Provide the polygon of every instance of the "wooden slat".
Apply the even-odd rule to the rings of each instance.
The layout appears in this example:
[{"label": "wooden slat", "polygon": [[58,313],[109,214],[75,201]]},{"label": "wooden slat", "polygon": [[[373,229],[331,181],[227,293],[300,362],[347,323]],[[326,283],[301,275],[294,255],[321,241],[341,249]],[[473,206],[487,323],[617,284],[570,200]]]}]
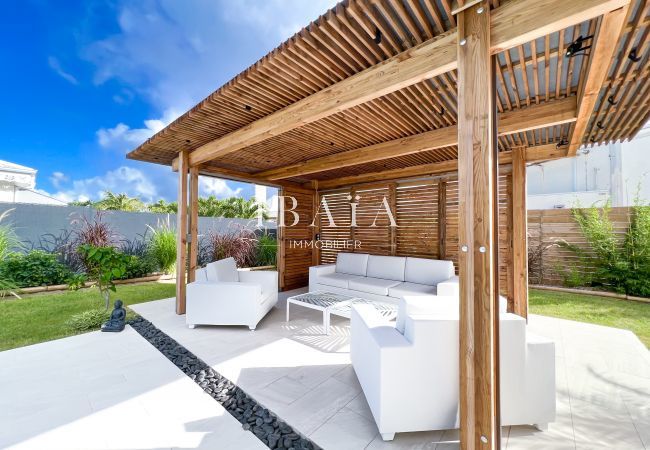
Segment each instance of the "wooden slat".
[{"label": "wooden slat", "polygon": [[597,101],[601,88],[606,80],[609,64],[616,49],[613,43],[617,41],[625,22],[625,18],[627,14],[627,4],[625,6],[604,15],[589,59],[589,67],[584,85],[581,90],[581,95],[578,110],[578,118],[571,139],[567,154],[573,157],[585,140],[585,131]]},{"label": "wooden slat", "polygon": [[187,226],[188,212],[187,208],[188,200],[188,151],[182,151],[179,155],[178,175],[177,224],[176,230],[177,234],[177,244],[176,249],[177,253],[176,260],[176,313],[180,315],[185,314],[186,306],[186,272],[187,250]]},{"label": "wooden slat", "polygon": [[[390,158],[456,145],[458,133],[457,126],[451,126],[407,137],[306,161],[301,163],[256,173],[255,177],[271,180],[287,178]],[[575,121],[576,117],[576,98],[571,97],[501,114],[499,121],[499,131],[501,135],[524,132],[528,130]]]},{"label": "wooden slat", "polygon": [[459,188],[459,244],[468,248],[459,254],[460,299],[460,446],[462,450],[485,449],[494,450],[500,448],[498,329],[498,280],[497,276],[498,256],[498,213],[496,177],[498,164],[497,147],[494,61],[490,51],[490,24],[489,3],[483,2],[458,13],[459,42],[458,55],[459,158],[458,165]]},{"label": "wooden slat", "polygon": [[[190,155],[190,164],[194,165],[229,154],[238,150],[332,115],[452,70],[456,68],[457,57],[454,43],[457,39],[455,30],[434,38],[313,94],[282,109],[257,120],[227,135],[196,148]],[[491,37],[493,46],[490,52],[497,53],[626,5],[629,0],[576,0],[567,4],[564,0],[520,0],[509,2],[491,12],[492,20]]]}]

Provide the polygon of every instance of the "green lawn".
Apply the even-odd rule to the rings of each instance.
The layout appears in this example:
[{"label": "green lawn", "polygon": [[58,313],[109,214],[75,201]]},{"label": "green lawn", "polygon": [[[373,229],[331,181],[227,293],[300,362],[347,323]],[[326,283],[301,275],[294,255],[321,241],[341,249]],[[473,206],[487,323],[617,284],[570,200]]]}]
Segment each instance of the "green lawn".
[{"label": "green lawn", "polygon": [[529,304],[530,312],[537,314],[625,329],[632,330],[646,346],[650,348],[650,303],[637,302],[589,295],[557,292],[531,289],[529,295]]},{"label": "green lawn", "polygon": [[[96,288],[90,288],[76,291],[49,293],[26,295],[19,299],[8,297],[0,300],[0,351],[69,336],[78,333],[69,329],[65,323],[73,315],[91,309],[103,308],[104,302]],[[134,304],[175,296],[175,284],[151,282],[138,284],[117,286],[117,293],[111,293],[112,299],[121,299],[126,306]]]}]

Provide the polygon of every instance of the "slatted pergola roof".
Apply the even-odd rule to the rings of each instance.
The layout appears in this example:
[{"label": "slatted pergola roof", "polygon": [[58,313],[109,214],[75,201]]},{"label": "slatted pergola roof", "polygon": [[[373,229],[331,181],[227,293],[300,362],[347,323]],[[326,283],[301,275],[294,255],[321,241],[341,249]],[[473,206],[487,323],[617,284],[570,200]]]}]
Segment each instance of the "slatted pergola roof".
[{"label": "slatted pergola roof", "polygon": [[[497,53],[497,108],[500,114],[499,150],[506,153],[516,147],[537,147],[539,156],[556,157],[574,154],[580,144],[592,145],[632,138],[649,118],[648,0],[633,0],[628,8],[623,28],[603,36],[601,15],[596,16]],[[310,24],[130,153],[129,158],[171,166],[180,150],[199,150],[253,123],[369,69],[402,57],[432,42],[449,38],[457,30],[450,0],[345,0]],[[457,74],[453,68],[388,93],[281,132],[273,132],[252,143],[201,161],[202,173],[249,181],[306,183],[317,179],[323,187],[373,179],[369,174],[407,168],[406,175],[436,164],[456,160]],[[399,145],[402,138],[426,136],[428,142],[396,156],[356,158],[357,154],[345,152],[361,149],[376,154],[382,143]],[[593,36],[580,45],[592,47],[568,58],[566,49],[581,37]],[[580,109],[585,89],[596,90],[593,107]],[[300,166],[312,159],[314,168],[306,173],[282,169]],[[492,0],[493,13],[514,6],[515,0],[500,5],[498,0]],[[589,76],[605,63],[608,68],[601,80]],[[331,155],[343,156],[341,165],[324,164]],[[537,122],[527,120],[531,115],[540,117]],[[500,125],[504,123],[512,125],[504,131]],[[439,129],[440,134],[422,135]]]}]

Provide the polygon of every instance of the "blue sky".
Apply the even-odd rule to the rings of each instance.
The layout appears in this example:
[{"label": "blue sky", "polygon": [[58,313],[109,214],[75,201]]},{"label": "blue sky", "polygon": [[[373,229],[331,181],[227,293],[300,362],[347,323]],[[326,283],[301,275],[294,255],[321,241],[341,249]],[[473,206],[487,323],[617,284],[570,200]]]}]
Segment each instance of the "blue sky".
[{"label": "blue sky", "polygon": [[[169,168],[130,161],[124,157],[127,152],[272,49],[296,31],[335,4],[335,0],[152,0],[76,1],[17,0],[6,3],[0,16],[0,59],[5,62],[0,73],[1,97],[0,108],[0,159],[38,169],[37,188],[63,200],[98,199],[105,189],[140,196],[143,200],[174,199],[176,180]],[[222,197],[235,194],[248,197],[254,193],[250,185],[205,178],[201,182],[201,193]]]}]

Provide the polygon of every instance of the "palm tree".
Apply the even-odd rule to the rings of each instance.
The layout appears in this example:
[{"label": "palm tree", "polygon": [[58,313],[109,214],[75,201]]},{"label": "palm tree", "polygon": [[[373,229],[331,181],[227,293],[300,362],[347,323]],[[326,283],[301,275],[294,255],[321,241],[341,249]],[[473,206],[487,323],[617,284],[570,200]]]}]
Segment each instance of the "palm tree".
[{"label": "palm tree", "polygon": [[148,205],[147,208],[150,212],[159,213],[177,213],[177,202],[171,202],[167,203],[166,201],[161,199],[154,203]]},{"label": "palm tree", "polygon": [[102,210],[115,210],[136,212],[144,210],[145,206],[143,202],[138,198],[130,197],[124,193],[118,194],[114,194],[107,190],[103,199],[95,203],[94,208]]},{"label": "palm tree", "polygon": [[224,217],[231,218],[237,218],[252,219],[257,218],[260,213],[264,219],[268,219],[268,214],[266,209],[266,205],[257,202],[254,197],[248,200],[240,197],[231,197],[224,200]]}]

